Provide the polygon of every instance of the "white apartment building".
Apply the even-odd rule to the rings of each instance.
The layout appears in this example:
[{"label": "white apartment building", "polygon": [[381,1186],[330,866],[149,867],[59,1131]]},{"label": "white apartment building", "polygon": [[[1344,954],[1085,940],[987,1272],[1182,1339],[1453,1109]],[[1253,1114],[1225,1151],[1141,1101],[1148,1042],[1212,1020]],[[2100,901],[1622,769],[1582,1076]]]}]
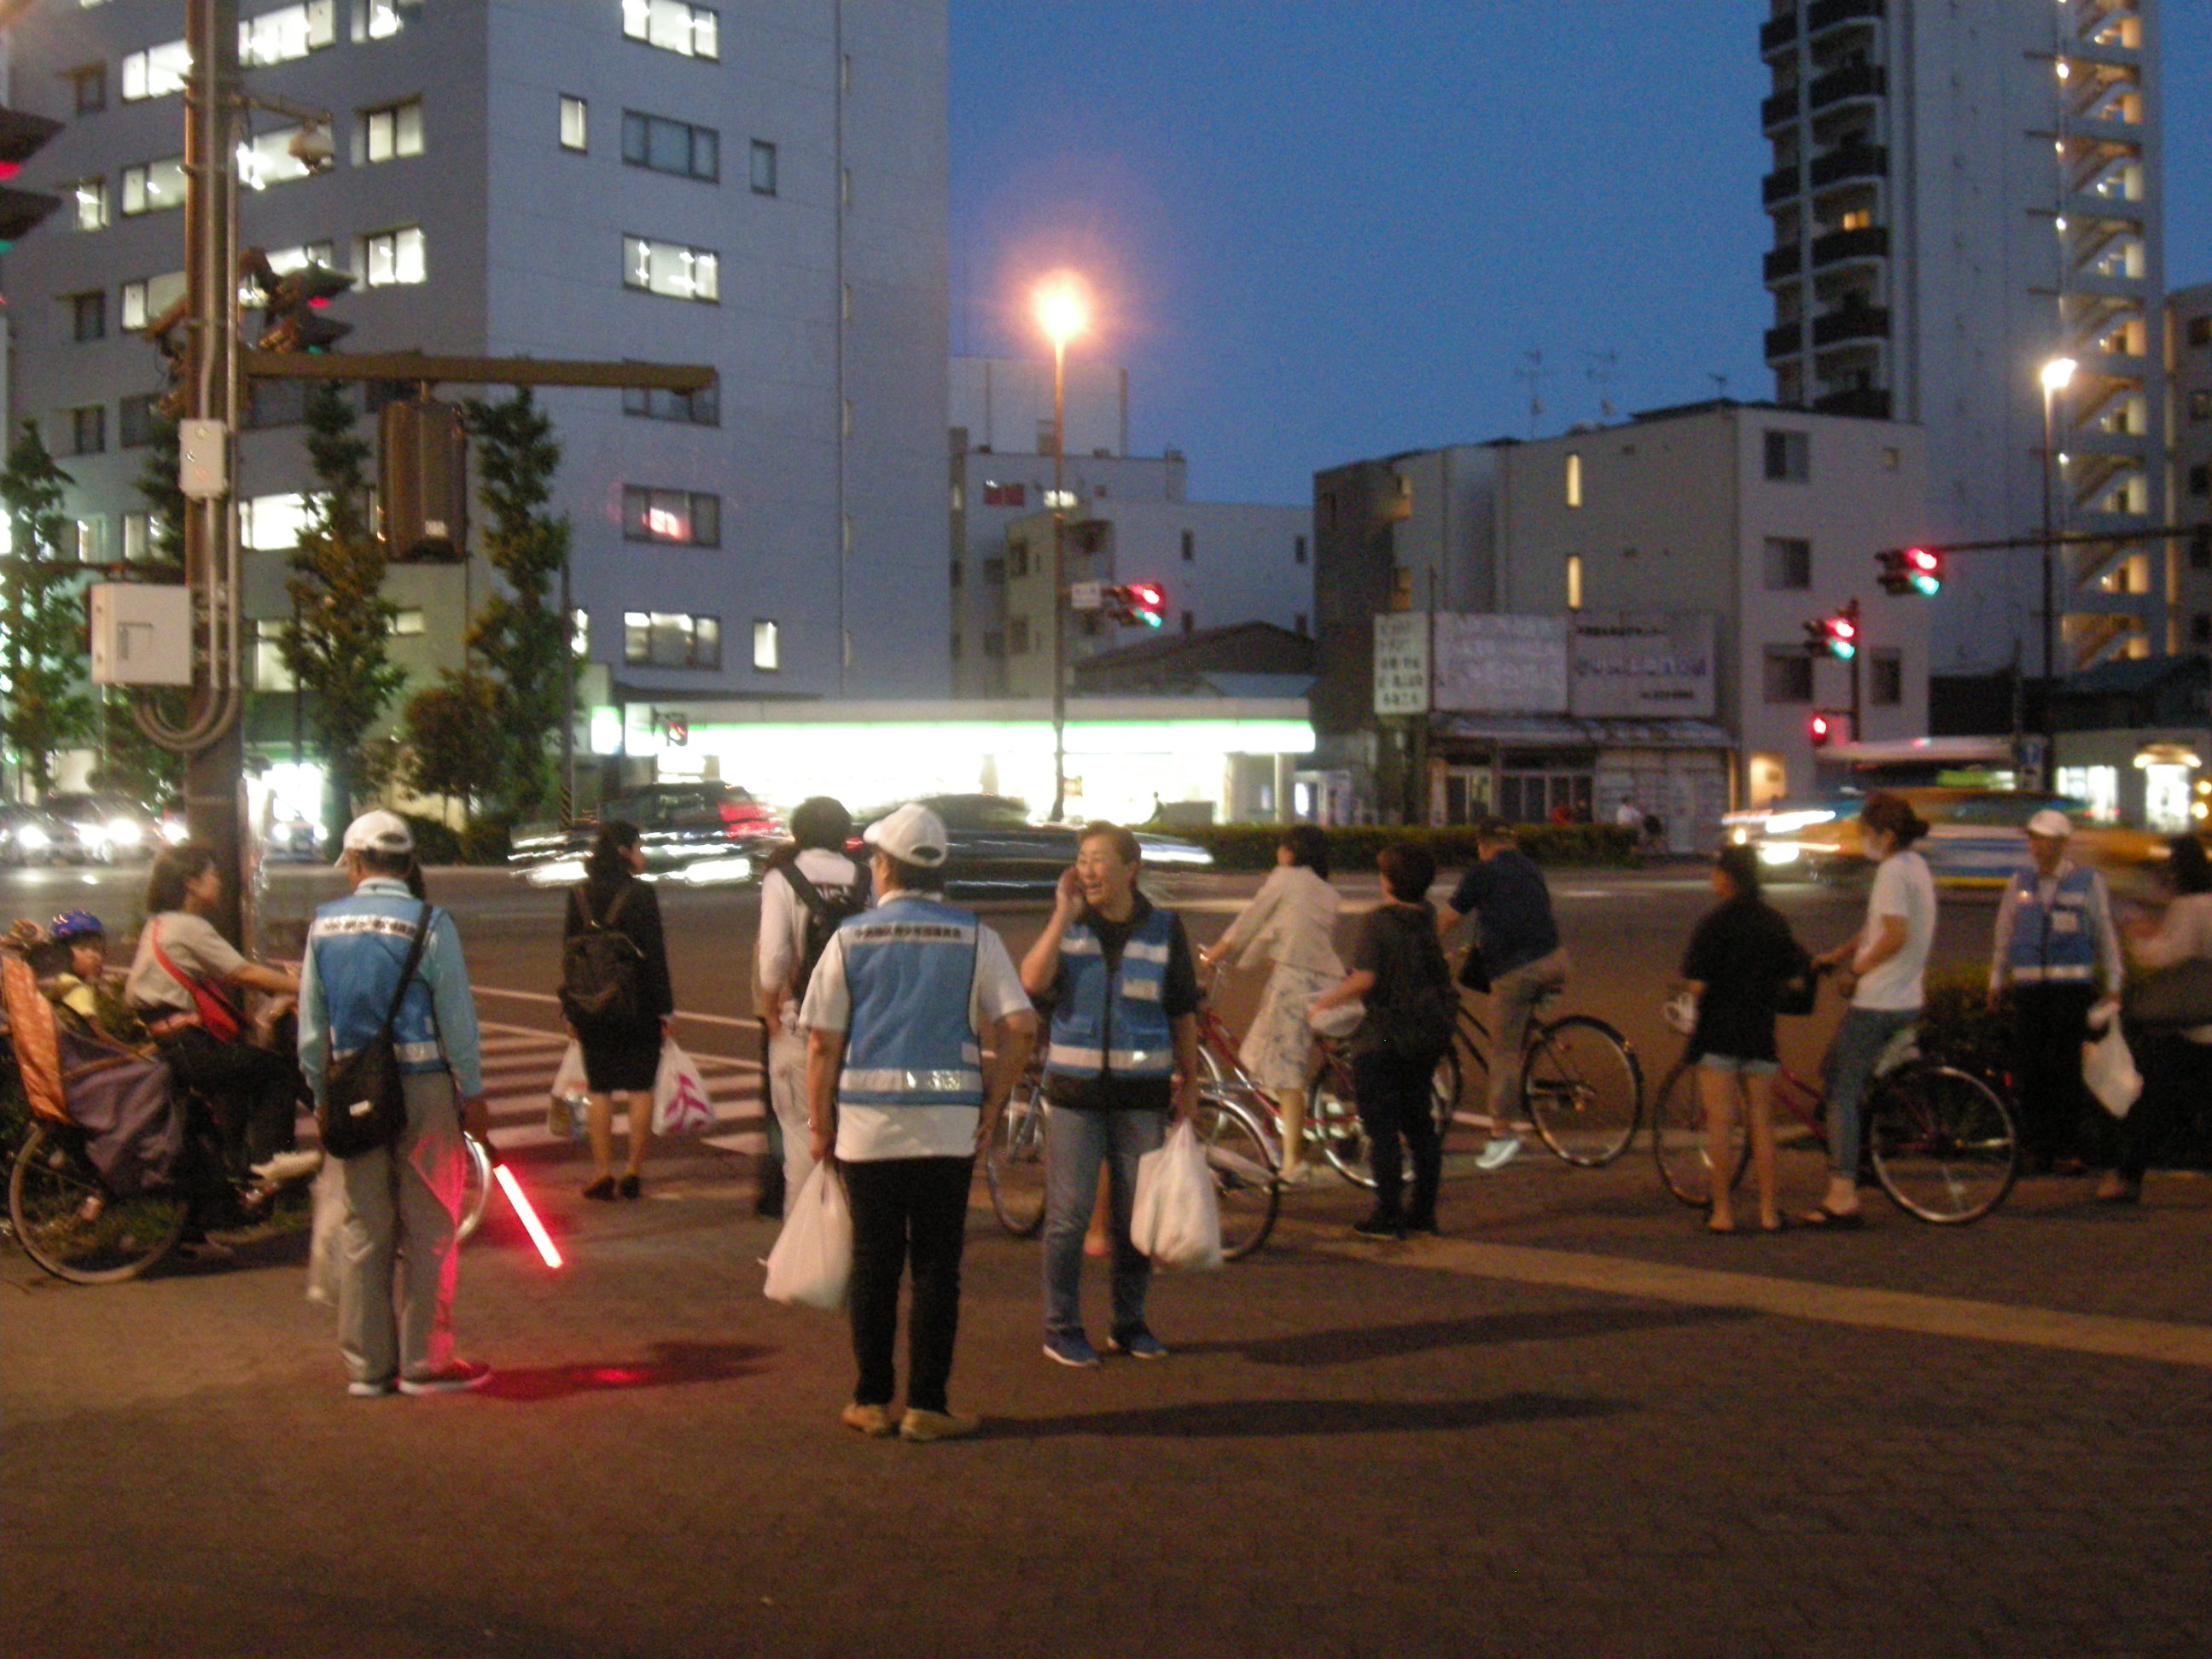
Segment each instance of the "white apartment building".
[{"label": "white apartment building", "polygon": [[[1918,538],[1951,541],[2040,535],[2045,448],[2057,458],[2051,508],[2057,530],[2117,538],[2063,550],[2057,604],[2063,631],[2056,672],[2180,648],[2186,625],[2172,601],[2161,541],[2143,533],[2165,522],[2166,401],[2159,337],[2162,276],[2157,0],[1773,0],[1758,43],[1773,79],[1761,112],[1775,166],[1762,185],[1775,242],[1764,261],[1775,315],[1765,344],[1780,404],[1917,422],[1926,428],[1929,491]],[[1972,555],[1936,603],[1934,635],[1937,672],[2005,667],[2042,672],[2041,564],[2036,550]],[[2063,356],[2078,365],[2071,384],[2049,399],[2054,441],[2045,445],[2042,366]]]},{"label": "white apartment building", "polygon": [[[1498,441],[1358,462],[1316,475],[1319,677],[1312,699],[1323,765],[1387,815],[1460,823],[1491,809],[1531,819],[1562,805],[1607,821],[1625,795],[1665,819],[1678,847],[1711,841],[1723,811],[1813,785],[1812,715],[1850,711],[1851,665],[1806,654],[1804,625],[1860,603],[1863,630],[1857,665],[1862,736],[1875,740],[1926,732],[1929,601],[1886,596],[1877,583],[1876,553],[1911,542],[1924,512],[1926,471],[1920,429],[1896,423],[1723,401],[1646,414],[1538,441]],[[1425,617],[1427,691],[1412,720],[1378,720],[1375,620]]]},{"label": "white apartment building", "polygon": [[[285,154],[293,121],[256,112],[241,238],[287,264],[314,258],[354,273],[359,285],[326,313],[356,326],[339,349],[709,363],[720,386],[702,394],[541,390],[565,453],[553,505],[573,522],[573,583],[601,695],[617,707],[666,699],[943,696],[950,688],[950,617],[935,550],[943,504],[946,313],[947,21],[941,0],[317,0],[241,6],[248,91],[335,112],[337,166],[308,175]],[[12,105],[67,121],[20,181],[69,200],[4,260],[13,355],[10,419],[37,416],[76,483],[69,499],[88,557],[142,552],[145,397],[161,383],[156,352],[132,332],[181,289],[182,6],[43,0],[7,26]],[[273,627],[308,469],[299,441],[297,389],[270,387],[243,443],[238,485],[254,562],[248,608]],[[422,669],[455,660],[464,592],[481,598],[488,575],[474,568],[395,568],[393,594],[441,645],[401,641],[401,656]]]}]

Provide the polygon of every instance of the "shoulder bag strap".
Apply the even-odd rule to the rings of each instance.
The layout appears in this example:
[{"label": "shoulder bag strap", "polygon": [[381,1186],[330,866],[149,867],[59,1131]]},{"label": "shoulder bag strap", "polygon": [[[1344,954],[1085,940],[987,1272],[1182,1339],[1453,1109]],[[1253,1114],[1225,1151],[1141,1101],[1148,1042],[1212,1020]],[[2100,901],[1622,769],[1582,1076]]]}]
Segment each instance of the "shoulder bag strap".
[{"label": "shoulder bag strap", "polygon": [[827,913],[827,902],[819,890],[799,867],[795,859],[783,868],[783,872],[793,892],[814,917],[820,919]]},{"label": "shoulder bag strap", "polygon": [[186,973],[177,966],[160,944],[158,919],[149,921],[148,930],[152,951],[161,966],[179,985],[195,999],[195,1012],[199,1000],[203,997],[214,1001],[242,1026],[244,1023],[239,1009],[213,982]]},{"label": "shoulder bag strap", "polygon": [[381,1036],[388,1040],[392,1034],[397,1018],[426,947],[434,914],[432,906],[426,902],[422,906],[416,937],[411,945],[389,1009],[381,1026]]},{"label": "shoulder bag strap", "polygon": [[610,907],[602,925],[609,928],[614,927],[630,896],[637,889],[639,883],[634,878],[623,886]]}]

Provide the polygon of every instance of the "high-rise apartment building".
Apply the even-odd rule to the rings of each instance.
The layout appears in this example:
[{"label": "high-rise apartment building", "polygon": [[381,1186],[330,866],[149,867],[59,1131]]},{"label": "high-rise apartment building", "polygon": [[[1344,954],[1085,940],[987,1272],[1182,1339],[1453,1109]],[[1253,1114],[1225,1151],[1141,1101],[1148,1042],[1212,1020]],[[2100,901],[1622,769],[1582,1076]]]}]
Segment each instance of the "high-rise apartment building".
[{"label": "high-rise apartment building", "polygon": [[[336,166],[312,173],[289,155],[295,118],[256,110],[243,152],[242,238],[285,265],[314,258],[352,272],[359,285],[326,313],[356,325],[341,349],[709,363],[720,380],[705,393],[541,391],[565,453],[553,506],[572,520],[574,592],[607,696],[619,705],[662,698],[941,696],[950,690],[950,620],[940,565],[946,368],[947,26],[945,0],[315,0],[270,6],[244,0],[240,28],[249,93],[335,115]],[[134,332],[182,289],[182,6],[43,0],[7,26],[11,105],[66,121],[21,181],[66,197],[65,208],[6,256],[14,422],[35,416],[76,483],[68,501],[87,554],[112,558],[141,551],[147,395],[160,385],[157,354]],[[285,610],[282,568],[311,479],[299,440],[299,388],[266,386],[242,443],[238,484],[252,556],[247,605],[270,632]],[[432,614],[428,631],[457,631],[457,616]]]},{"label": "high-rise apartment building", "polygon": [[[1944,541],[2042,535],[2046,448],[2052,464],[2049,511],[2057,531],[2114,539],[2063,548],[2057,561],[2057,671],[2179,648],[2185,633],[2155,529],[2166,515],[2156,0],[1773,0],[1759,45],[1773,81],[1761,112],[1775,163],[1762,188],[1776,234],[1764,266],[1775,315],[1765,344],[1781,404],[1914,422],[1926,428],[1929,485],[1926,537]],[[1935,611],[1936,670],[2042,666],[2041,562],[2030,549],[1962,556]],[[2076,365],[2070,382],[2048,394],[2049,444],[2042,369],[2061,357]]]},{"label": "high-rise apartment building", "polygon": [[2175,290],[2167,296],[2166,310],[2166,365],[2170,392],[2173,441],[2171,484],[2175,524],[2185,532],[2173,548],[2172,577],[2185,648],[2212,653],[2212,283]]}]

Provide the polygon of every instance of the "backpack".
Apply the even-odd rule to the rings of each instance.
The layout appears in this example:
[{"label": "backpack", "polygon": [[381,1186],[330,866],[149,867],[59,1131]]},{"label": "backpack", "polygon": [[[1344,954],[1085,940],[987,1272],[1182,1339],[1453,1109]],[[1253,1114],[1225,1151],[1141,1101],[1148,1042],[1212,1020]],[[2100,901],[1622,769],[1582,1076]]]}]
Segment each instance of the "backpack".
[{"label": "backpack", "polygon": [[795,858],[780,867],[807,911],[800,957],[790,993],[793,1003],[803,1003],[813,972],[832,936],[844,921],[866,910],[870,898],[870,875],[866,866],[860,866],[854,884],[833,895],[824,895],[799,868]]},{"label": "backpack", "polygon": [[632,883],[615,900],[603,921],[592,915],[586,887],[574,888],[573,900],[582,917],[585,928],[567,939],[563,949],[561,1003],[570,1020],[600,1027],[638,1024],[641,1021],[643,956],[634,941],[615,926],[635,884]]},{"label": "backpack", "polygon": [[1389,994],[1389,1001],[1378,1005],[1371,992],[1368,1002],[1369,1024],[1381,1048],[1405,1057],[1431,1057],[1450,1048],[1455,1033],[1459,1004],[1451,971],[1442,949],[1432,916],[1425,906],[1418,917],[1395,911],[1389,913],[1391,922],[1401,929],[1408,953],[1401,962],[1416,975],[1411,983],[1376,987]]}]

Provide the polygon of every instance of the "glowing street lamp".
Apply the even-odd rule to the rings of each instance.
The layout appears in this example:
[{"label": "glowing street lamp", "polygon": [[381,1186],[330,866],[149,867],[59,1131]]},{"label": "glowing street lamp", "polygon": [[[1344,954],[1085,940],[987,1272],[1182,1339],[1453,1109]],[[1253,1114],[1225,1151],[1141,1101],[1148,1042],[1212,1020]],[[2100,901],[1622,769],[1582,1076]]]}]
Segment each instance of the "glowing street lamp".
[{"label": "glowing street lamp", "polygon": [[1054,353],[1054,442],[1052,641],[1052,713],[1054,757],[1054,793],[1049,819],[1058,823],[1065,815],[1066,629],[1065,516],[1066,499],[1064,477],[1065,428],[1065,361],[1068,341],[1088,331],[1091,306],[1082,284],[1072,273],[1061,272],[1041,283],[1032,297],[1037,325],[1051,341]]}]

